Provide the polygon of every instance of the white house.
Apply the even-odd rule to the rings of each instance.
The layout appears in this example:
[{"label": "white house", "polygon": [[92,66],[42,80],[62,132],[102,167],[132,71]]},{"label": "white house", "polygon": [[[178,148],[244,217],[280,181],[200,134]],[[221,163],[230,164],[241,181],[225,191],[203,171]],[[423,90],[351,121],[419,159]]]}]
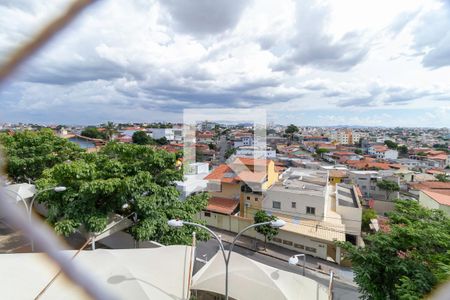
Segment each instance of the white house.
[{"label": "white house", "polygon": [[389,159],[393,160],[398,158],[398,152],[397,150],[389,149],[387,146],[383,145],[373,145],[368,148],[368,154],[380,159]]}]

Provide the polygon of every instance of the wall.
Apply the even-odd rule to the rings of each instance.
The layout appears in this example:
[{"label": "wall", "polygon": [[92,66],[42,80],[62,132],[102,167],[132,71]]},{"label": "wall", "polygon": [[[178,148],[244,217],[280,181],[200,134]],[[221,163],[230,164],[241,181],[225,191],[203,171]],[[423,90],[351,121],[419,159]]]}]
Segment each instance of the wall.
[{"label": "wall", "polygon": [[240,193],[240,184],[236,183],[232,184],[228,183],[221,183],[221,190],[220,192],[216,191],[210,191],[209,194],[214,197],[218,197],[232,199],[239,199]]},{"label": "wall", "polygon": [[[280,229],[278,234],[271,243],[288,249],[294,250],[300,253],[305,253],[323,259],[327,259],[327,249],[328,245],[325,242],[291,232]],[[206,221],[207,225],[236,233],[248,226],[254,223],[252,219],[235,216],[221,215],[222,214],[211,213],[210,217],[205,217],[204,212],[201,212],[200,218]],[[258,233],[253,228],[243,235],[254,238],[264,242],[264,236]],[[316,251],[309,251],[310,248]]]},{"label": "wall", "polygon": [[426,194],[421,191],[420,190],[419,197],[419,203],[423,206],[432,209],[440,209],[447,213],[449,216],[450,214],[450,206],[443,205],[437,202]]},{"label": "wall", "polygon": [[[262,206],[263,210],[277,213],[288,214],[292,216],[296,216],[300,218],[305,218],[315,220],[320,220],[324,217],[325,196],[311,195],[294,191],[286,190],[279,190],[269,189],[266,193],[266,197],[264,198]],[[307,206],[311,207],[315,207],[315,215],[306,215],[306,208]],[[281,209],[274,209],[272,203],[273,201],[277,201],[281,203]],[[292,208],[291,202],[296,202],[296,208]]]}]

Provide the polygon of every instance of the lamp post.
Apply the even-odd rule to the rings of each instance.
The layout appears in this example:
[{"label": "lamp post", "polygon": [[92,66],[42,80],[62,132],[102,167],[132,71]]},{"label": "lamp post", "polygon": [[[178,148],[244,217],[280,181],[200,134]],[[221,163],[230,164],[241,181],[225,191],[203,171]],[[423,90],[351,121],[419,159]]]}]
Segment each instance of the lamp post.
[{"label": "lamp post", "polygon": [[217,234],[207,227],[201,224],[185,221],[172,219],[168,221],[168,225],[172,227],[178,228],[184,225],[189,225],[198,227],[203,229],[207,231],[217,240],[224,259],[225,265],[225,299],[228,300],[228,280],[229,282],[228,273],[229,262],[231,257],[231,253],[238,239],[243,233],[252,228],[258,227],[260,226],[269,225],[274,228],[280,228],[284,226],[286,222],[280,219],[278,219],[271,221],[253,224],[246,227],[237,234],[234,238],[232,242],[228,251],[228,256],[225,252],[224,246],[222,241]]},{"label": "lamp post", "polygon": [[303,276],[305,276],[305,271],[306,259],[306,255],[304,254],[296,254],[298,255],[294,255],[289,258],[288,263],[291,265],[297,265],[299,261],[298,257],[303,257],[303,265],[302,263],[303,269]]},{"label": "lamp post", "polygon": [[[39,195],[44,192],[49,191],[53,191],[58,193],[60,192],[64,192],[67,188],[63,186],[58,186],[54,187],[41,190],[35,193],[30,203],[29,207],[27,207],[28,218],[31,225],[31,218],[33,207],[34,202],[38,195]],[[34,251],[34,242],[32,236],[31,238],[31,249],[33,253]]]}]

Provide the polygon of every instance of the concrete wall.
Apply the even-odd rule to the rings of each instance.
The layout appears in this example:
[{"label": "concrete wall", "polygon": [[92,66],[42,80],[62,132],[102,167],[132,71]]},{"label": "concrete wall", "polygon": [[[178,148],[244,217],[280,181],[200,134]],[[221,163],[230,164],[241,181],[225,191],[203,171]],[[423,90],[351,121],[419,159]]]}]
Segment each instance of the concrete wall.
[{"label": "concrete wall", "polygon": [[419,202],[421,205],[430,209],[440,209],[447,213],[449,216],[450,214],[450,206],[446,205],[443,205],[439,203],[435,200],[426,194],[421,191],[420,190],[419,197]]},{"label": "concrete wall", "polygon": [[[327,243],[320,240],[297,234],[280,229],[278,235],[270,243],[289,249],[297,251],[300,253],[306,253],[319,258],[327,259]],[[200,217],[201,219],[206,221],[207,225],[236,233],[248,226],[254,223],[253,219],[234,216],[223,215],[211,212],[209,217],[205,217],[205,212],[201,212]],[[264,242],[264,236],[258,233],[253,228],[243,235],[254,238]]]},{"label": "concrete wall", "polygon": [[[313,220],[320,220],[324,217],[325,201],[325,195],[320,196],[316,195],[312,195],[304,193],[299,193],[294,191],[286,190],[277,190],[269,189],[266,193],[266,197],[264,198],[262,206],[263,210],[272,212],[285,214],[293,216],[297,216],[300,218],[305,218]],[[306,213],[306,206],[315,207],[315,215],[310,215]],[[273,201],[277,201],[281,203],[281,208],[277,209],[273,208]],[[292,202],[296,202],[296,208],[292,208]]]}]

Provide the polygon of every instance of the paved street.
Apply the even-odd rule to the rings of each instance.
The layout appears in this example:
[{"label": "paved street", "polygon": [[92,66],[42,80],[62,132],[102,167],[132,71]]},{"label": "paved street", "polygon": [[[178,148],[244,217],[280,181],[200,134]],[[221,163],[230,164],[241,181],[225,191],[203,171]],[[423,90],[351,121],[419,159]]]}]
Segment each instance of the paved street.
[{"label": "paved street", "polygon": [[[290,265],[285,261],[262,254],[239,246],[235,246],[234,251],[256,261],[273,267],[279,269],[299,274],[302,274],[302,268]],[[339,281],[334,281],[334,299],[350,300],[359,298],[359,294],[356,287]],[[206,242],[198,242],[196,258],[204,259],[206,253],[206,258],[209,259],[214,256],[219,249],[217,241],[211,239]],[[305,273],[307,277],[313,279],[328,287],[329,279],[327,275],[307,269]],[[196,261],[194,268],[195,273],[203,264],[200,262]],[[224,247],[228,247],[227,242]]]},{"label": "paved street", "polygon": [[220,163],[224,163],[226,159],[225,158],[225,152],[226,152],[228,148],[228,144],[226,138],[226,136],[222,135],[221,134],[220,139],[218,144],[219,150],[219,159]]}]

